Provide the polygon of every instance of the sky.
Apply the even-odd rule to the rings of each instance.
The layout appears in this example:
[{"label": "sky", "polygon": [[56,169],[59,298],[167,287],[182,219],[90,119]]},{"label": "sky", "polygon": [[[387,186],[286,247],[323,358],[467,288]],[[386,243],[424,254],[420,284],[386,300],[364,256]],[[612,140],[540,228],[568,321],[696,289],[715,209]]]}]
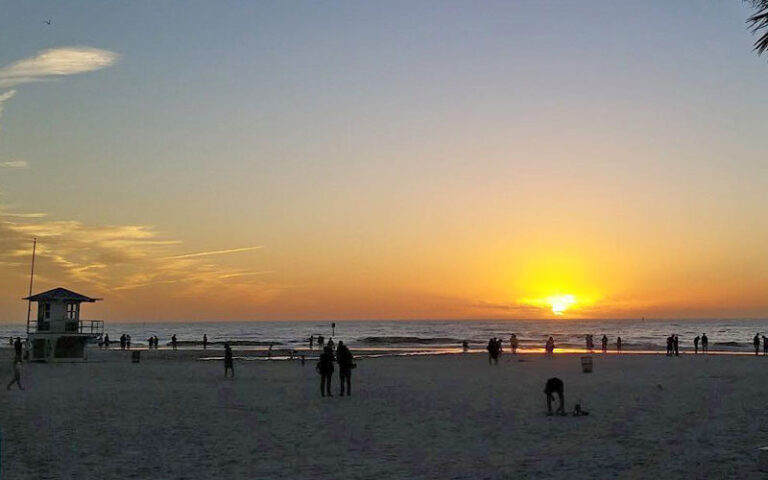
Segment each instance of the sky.
[{"label": "sky", "polygon": [[0,323],[24,322],[33,236],[38,238],[34,292],[61,286],[105,300],[84,308],[84,316],[112,321],[168,321],[481,318],[768,318],[768,173],[766,128],[768,60],[753,53],[748,6],[738,1],[385,1],[163,1],[109,2],[0,1]]}]

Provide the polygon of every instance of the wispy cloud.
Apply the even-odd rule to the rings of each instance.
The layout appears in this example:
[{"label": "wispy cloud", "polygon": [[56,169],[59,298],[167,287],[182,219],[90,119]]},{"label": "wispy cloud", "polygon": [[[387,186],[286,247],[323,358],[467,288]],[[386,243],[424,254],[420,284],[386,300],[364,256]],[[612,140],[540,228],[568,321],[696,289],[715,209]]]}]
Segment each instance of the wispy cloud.
[{"label": "wispy cloud", "polygon": [[169,257],[167,258],[171,259],[179,259],[200,257],[207,256],[219,255],[244,252],[263,248],[263,246],[252,246],[250,247],[246,247],[223,250],[217,250],[200,252],[177,255]]},{"label": "wispy cloud", "polygon": [[2,118],[3,110],[4,106],[4,102],[10,99],[15,95],[16,91],[17,90],[10,90],[6,92],[1,94],[0,95],[0,118]]},{"label": "wispy cloud", "polygon": [[[29,166],[28,162],[19,160],[15,160],[17,161],[10,161],[0,162],[0,168],[6,168],[21,169],[26,168]],[[2,101],[1,98],[0,101]]]},{"label": "wispy cloud", "polygon": [[0,69],[0,87],[7,87],[49,79],[55,77],[83,73],[101,69],[115,64],[119,55],[109,50],[85,47],[64,47],[44,50],[39,52],[34,56],[20,60]]},{"label": "wispy cloud", "polygon": [[26,213],[8,212],[0,211],[0,217],[23,218],[30,218],[28,219],[37,218],[42,218],[47,216],[47,214],[40,212]]}]

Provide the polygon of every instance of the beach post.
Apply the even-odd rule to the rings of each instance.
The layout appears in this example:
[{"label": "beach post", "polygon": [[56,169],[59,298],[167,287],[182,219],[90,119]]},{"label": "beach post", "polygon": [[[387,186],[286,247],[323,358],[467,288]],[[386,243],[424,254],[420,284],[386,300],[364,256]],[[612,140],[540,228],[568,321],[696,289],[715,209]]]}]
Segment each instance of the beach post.
[{"label": "beach post", "polygon": [[592,373],[593,369],[593,360],[591,356],[585,356],[581,357],[581,364],[583,373]]}]

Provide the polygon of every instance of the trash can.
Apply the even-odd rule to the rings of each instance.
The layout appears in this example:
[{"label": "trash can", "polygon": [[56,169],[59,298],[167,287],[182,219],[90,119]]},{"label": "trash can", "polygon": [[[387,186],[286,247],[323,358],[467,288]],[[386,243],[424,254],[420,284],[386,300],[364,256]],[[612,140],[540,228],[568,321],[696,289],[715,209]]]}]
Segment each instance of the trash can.
[{"label": "trash can", "polygon": [[132,352],[132,363],[140,363],[140,351],[135,350],[133,351]]},{"label": "trash can", "polygon": [[591,356],[583,356],[585,357],[581,357],[581,364],[583,373],[592,373],[593,369],[593,360]]}]

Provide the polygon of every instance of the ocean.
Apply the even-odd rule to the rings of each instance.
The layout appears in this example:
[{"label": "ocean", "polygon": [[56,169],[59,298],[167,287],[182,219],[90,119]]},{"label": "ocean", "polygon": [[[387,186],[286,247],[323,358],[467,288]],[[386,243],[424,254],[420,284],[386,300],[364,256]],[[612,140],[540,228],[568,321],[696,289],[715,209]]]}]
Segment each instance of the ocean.
[{"label": "ocean", "polygon": [[[144,323],[107,323],[105,330],[114,346],[122,333],[131,335],[133,347],[146,347],[148,338],[153,335],[158,336],[162,348],[176,333],[180,348],[198,348],[204,333],[215,349],[227,340],[235,349],[268,350],[270,343],[276,351],[307,349],[309,337],[320,335],[342,341],[359,354],[393,354],[408,355],[438,353],[452,353],[461,351],[461,341],[468,340],[471,350],[484,350],[490,337],[500,337],[508,349],[510,334],[516,334],[522,351],[541,351],[548,337],[553,336],[558,351],[583,351],[585,347],[585,334],[593,334],[596,350],[604,333],[609,338],[609,350],[615,350],[617,336],[621,337],[625,351],[665,352],[667,337],[672,334],[679,335],[681,351],[693,350],[693,338],[704,333],[708,335],[710,351],[731,352],[751,352],[754,333],[768,334],[768,320],[708,319],[704,320],[518,320],[336,321],[335,331],[331,321],[279,322]],[[0,347],[9,348],[9,336],[25,336],[25,327],[21,325],[0,325]]]}]

